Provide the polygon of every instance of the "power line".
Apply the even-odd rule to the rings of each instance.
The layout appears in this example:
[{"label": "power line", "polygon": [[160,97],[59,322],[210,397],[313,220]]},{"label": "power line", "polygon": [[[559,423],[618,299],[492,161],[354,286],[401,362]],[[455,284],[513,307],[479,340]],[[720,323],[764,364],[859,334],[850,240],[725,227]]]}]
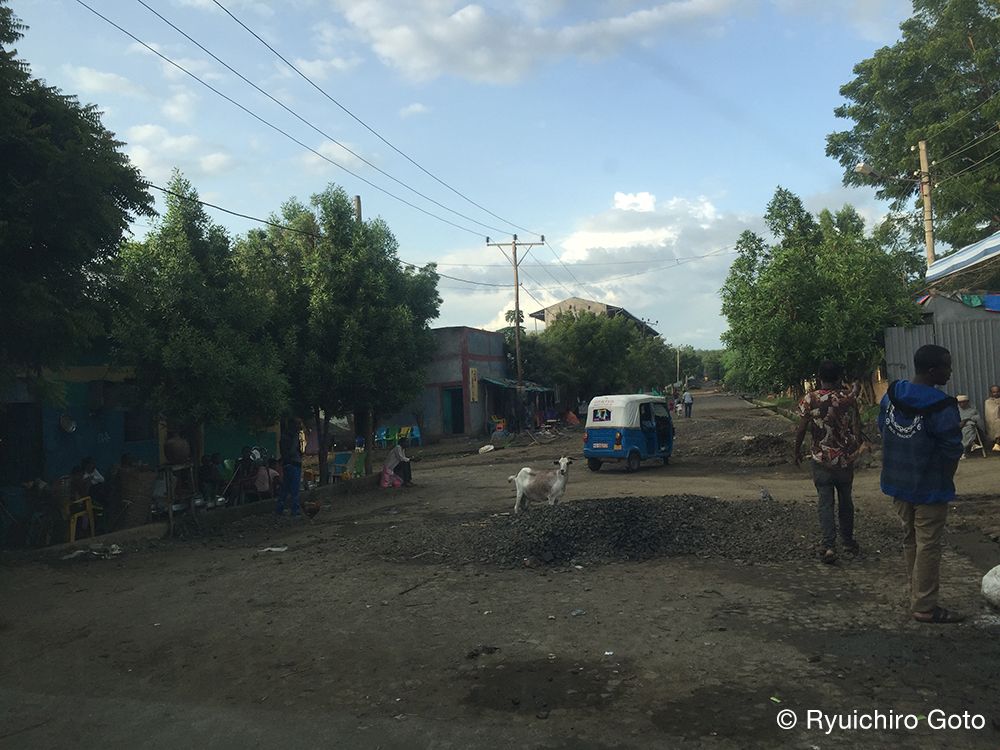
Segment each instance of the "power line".
[{"label": "power line", "polygon": [[932,136],[924,139],[925,141],[929,141],[937,137],[948,130],[952,127],[960,122],[966,117],[974,113],[998,95],[1000,95],[1000,88],[995,92],[974,108],[962,114],[950,123],[946,124],[944,128],[936,133]]},{"label": "power line", "polygon": [[[166,194],[241,218],[286,231],[320,240],[325,239],[322,235],[246,214],[195,198],[190,197],[148,181],[144,185]],[[434,270],[437,276],[459,282],[476,285],[508,289],[513,287],[509,284],[496,284],[465,279],[444,274]],[[397,257],[397,261],[402,265],[416,269],[420,269],[424,267],[403,260]]]},{"label": "power line", "polygon": [[1000,129],[994,128],[987,134],[979,137],[941,159],[934,162],[934,166],[938,166],[953,157],[973,147],[982,143],[999,134],[1000,134]]},{"label": "power line", "polygon": [[396,183],[424,199],[460,217],[492,231],[503,232],[504,230],[479,221],[458,211],[454,210],[396,178],[318,127],[249,79],[220,58],[149,5],[143,0],[135,0],[141,5],[229,71],[307,126],[328,140],[332,142],[376,171]]},{"label": "power line", "polygon": [[301,141],[291,134],[270,122],[230,97],[157,50],[93,8],[82,0],[74,0],[79,4],[163,60],[192,78],[202,85],[255,119],[318,157],[349,174],[374,189],[412,208],[453,227],[477,236],[482,237],[481,232],[460,225],[425,209],[383,188],[324,155]]},{"label": "power line", "polygon": [[512,227],[541,237],[539,233],[520,226],[511,221],[500,216],[473,200],[432,173],[395,146],[328,93],[235,15],[218,0],[213,0],[214,4],[226,13],[232,19],[321,94],[390,148],[438,183],[476,207]]},{"label": "power line", "polygon": [[985,162],[1000,153],[1000,148],[995,151],[961,170],[950,175],[938,181],[937,185],[939,186],[971,170],[975,167]]}]

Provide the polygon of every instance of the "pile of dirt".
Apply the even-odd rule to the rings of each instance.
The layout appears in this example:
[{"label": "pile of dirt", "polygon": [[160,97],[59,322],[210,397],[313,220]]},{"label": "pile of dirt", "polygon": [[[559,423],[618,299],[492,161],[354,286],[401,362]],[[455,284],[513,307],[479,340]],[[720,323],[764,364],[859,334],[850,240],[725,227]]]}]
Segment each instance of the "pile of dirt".
[{"label": "pile of dirt", "polygon": [[[505,567],[580,564],[642,560],[665,556],[692,555],[755,562],[768,562],[815,557],[818,533],[815,504],[778,502],[772,499],[735,502],[687,495],[656,498],[637,497],[581,501],[555,506],[537,506],[517,516],[490,516],[479,521],[403,524],[346,541],[361,550],[394,561],[410,561],[490,564]],[[880,524],[872,527],[859,517],[863,543],[867,549],[894,550],[898,534],[895,526]]]}]

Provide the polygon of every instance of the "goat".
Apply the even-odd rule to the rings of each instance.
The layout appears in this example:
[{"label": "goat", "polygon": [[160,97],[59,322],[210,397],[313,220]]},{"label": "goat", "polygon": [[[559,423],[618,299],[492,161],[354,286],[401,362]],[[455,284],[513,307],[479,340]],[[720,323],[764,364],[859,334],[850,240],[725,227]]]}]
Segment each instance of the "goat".
[{"label": "goat", "polygon": [[572,459],[565,456],[554,462],[559,468],[555,470],[538,471],[527,467],[522,468],[517,474],[508,477],[508,482],[515,482],[516,488],[516,498],[514,508],[515,515],[523,509],[527,510],[530,500],[534,499],[540,501],[546,498],[550,505],[555,505],[561,499],[565,492],[568,475],[568,464],[572,463]]}]

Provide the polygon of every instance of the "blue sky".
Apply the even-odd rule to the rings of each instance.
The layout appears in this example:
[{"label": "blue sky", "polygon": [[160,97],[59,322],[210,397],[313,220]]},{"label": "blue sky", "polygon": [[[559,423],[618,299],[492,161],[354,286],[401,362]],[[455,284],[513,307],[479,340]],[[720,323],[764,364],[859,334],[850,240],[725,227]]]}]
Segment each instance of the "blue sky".
[{"label": "blue sky", "polygon": [[[668,342],[715,348],[725,327],[717,294],[733,258],[731,247],[744,228],[763,232],[761,215],[777,184],[797,193],[813,211],[851,203],[872,221],[884,212],[871,190],[842,188],[840,166],[823,154],[826,134],[850,126],[832,115],[854,64],[897,39],[899,23],[912,13],[906,0],[603,0],[483,0],[477,3],[442,0],[219,0],[392,148],[310,86],[209,0],[144,0],[148,5],[286,106],[400,182],[391,181],[249,87],[134,0],[87,0],[88,4],[157,50],[328,158],[333,165],[273,131],[147,51],[73,0],[14,0],[13,10],[30,28],[17,47],[37,76],[97,107],[148,180],[162,185],[177,165],[205,199],[253,216],[268,216],[290,197],[306,198],[333,182],[362,197],[364,215],[384,217],[399,240],[399,256],[410,263],[438,262],[441,273],[478,284],[441,278],[441,324],[497,328],[513,304],[512,271],[500,251],[484,241],[537,240],[542,232],[549,245],[533,248],[522,265],[522,305],[528,313],[572,294],[617,304],[653,322]],[[339,169],[336,164],[456,225],[428,216]],[[211,211],[214,220],[238,234],[253,223]],[[401,182],[462,215],[423,200]],[[439,179],[433,180],[393,147]]]}]

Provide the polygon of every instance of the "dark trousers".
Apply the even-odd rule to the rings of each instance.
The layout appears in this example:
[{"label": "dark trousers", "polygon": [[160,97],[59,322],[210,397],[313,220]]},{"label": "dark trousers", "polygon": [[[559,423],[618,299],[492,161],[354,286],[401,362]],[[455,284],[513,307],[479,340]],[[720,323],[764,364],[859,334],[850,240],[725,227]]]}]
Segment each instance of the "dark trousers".
[{"label": "dark trousers", "polygon": [[693,403],[689,403],[685,402],[684,405],[684,414],[686,418],[692,416]]},{"label": "dark trousers", "polygon": [[394,473],[402,479],[404,483],[412,481],[412,471],[410,462],[401,460],[394,470]]},{"label": "dark trousers", "polygon": [[824,548],[833,549],[836,543],[837,529],[834,517],[834,496],[836,491],[838,503],[838,513],[841,539],[846,543],[854,543],[854,509],[852,497],[852,488],[854,473],[853,466],[842,468],[825,466],[813,460],[813,478],[818,494],[818,513]]},{"label": "dark trousers", "polygon": [[289,500],[291,514],[295,516],[300,514],[299,500],[302,471],[302,464],[284,464],[282,485],[276,505],[276,513],[280,515],[284,512],[286,498]]}]

